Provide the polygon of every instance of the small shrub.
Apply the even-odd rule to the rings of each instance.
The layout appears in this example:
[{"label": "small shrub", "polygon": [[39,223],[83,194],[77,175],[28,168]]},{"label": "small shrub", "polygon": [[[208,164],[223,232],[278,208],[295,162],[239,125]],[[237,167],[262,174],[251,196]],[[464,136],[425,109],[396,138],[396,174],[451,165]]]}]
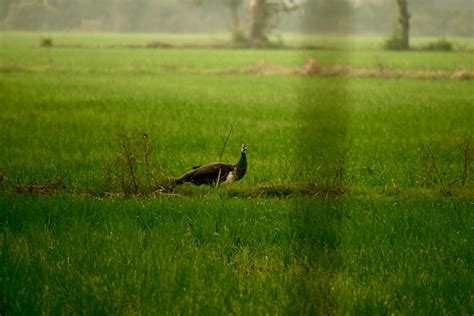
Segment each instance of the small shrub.
[{"label": "small shrub", "polygon": [[266,37],[255,39],[249,39],[242,30],[232,30],[232,39],[233,45],[241,48],[262,49],[260,48],[267,49],[278,49],[285,48],[284,42],[280,39],[276,41],[271,41]]},{"label": "small shrub", "polygon": [[44,37],[40,39],[40,47],[48,48],[53,46],[53,42],[52,38],[46,38]]},{"label": "small shrub", "polygon": [[154,40],[149,42],[148,42],[146,46],[148,48],[168,48],[173,47],[170,44],[164,43],[160,41]]},{"label": "small shrub", "polygon": [[453,49],[453,44],[445,39],[440,39],[434,42],[430,43],[429,43],[423,47],[424,50],[433,51],[446,51],[444,52],[452,51]]},{"label": "small shrub", "polygon": [[113,169],[107,168],[104,179],[107,182],[114,188],[119,187],[121,192],[126,196],[143,195],[148,195],[152,194],[156,191],[161,191],[166,190],[166,186],[170,182],[170,178],[164,174],[158,166],[153,166],[151,159],[152,149],[148,134],[138,131],[130,134],[123,133],[118,135],[117,140],[118,150],[116,159],[117,173],[114,173]]},{"label": "small shrub", "polygon": [[236,29],[232,31],[232,39],[233,43],[240,44],[247,44],[248,42],[248,41],[243,31],[239,29]]},{"label": "small shrub", "polygon": [[406,49],[404,47],[403,40],[399,35],[395,34],[393,36],[386,40],[386,41],[384,44],[384,48],[388,50],[402,50]]},{"label": "small shrub", "polygon": [[426,145],[422,152],[421,159],[421,169],[422,171],[420,183],[427,184],[438,186],[441,192],[446,195],[450,195],[450,189],[456,185],[462,187],[466,185],[469,175],[473,158],[473,153],[471,145],[471,137],[466,136],[463,141],[461,153],[461,174],[457,175],[449,174],[446,167],[441,168],[439,159],[434,154],[432,150],[431,144]]}]

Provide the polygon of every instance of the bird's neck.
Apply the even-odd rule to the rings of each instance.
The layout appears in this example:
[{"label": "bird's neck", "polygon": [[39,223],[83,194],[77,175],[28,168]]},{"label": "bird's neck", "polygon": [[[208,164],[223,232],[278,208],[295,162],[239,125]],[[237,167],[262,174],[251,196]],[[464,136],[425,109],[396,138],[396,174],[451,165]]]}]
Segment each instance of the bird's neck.
[{"label": "bird's neck", "polygon": [[241,153],[241,157],[236,166],[236,173],[238,178],[240,178],[245,174],[247,167],[247,160],[246,155],[245,153]]},{"label": "bird's neck", "polygon": [[243,166],[245,165],[246,167],[247,163],[246,155],[245,153],[241,153],[241,155],[240,159],[237,164],[238,166],[241,165],[239,166]]}]

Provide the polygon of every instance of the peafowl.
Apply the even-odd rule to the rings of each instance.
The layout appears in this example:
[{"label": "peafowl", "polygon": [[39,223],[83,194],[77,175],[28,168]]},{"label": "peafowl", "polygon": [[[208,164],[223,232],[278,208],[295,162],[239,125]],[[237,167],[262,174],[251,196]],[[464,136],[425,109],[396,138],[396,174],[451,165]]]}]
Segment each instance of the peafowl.
[{"label": "peafowl", "polygon": [[247,160],[246,156],[247,148],[247,144],[241,144],[241,156],[237,164],[229,164],[217,162],[208,164],[207,165],[194,167],[193,170],[189,171],[179,178],[175,180],[175,184],[182,184],[188,182],[198,185],[206,184],[210,185],[212,184],[231,183],[242,179],[246,173],[247,167]]}]

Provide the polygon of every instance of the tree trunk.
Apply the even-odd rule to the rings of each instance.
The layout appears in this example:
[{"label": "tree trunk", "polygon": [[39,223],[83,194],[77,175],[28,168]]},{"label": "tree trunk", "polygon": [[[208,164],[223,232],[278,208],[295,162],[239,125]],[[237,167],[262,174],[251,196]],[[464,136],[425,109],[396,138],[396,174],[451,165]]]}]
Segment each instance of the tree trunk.
[{"label": "tree trunk", "polygon": [[267,39],[265,35],[265,30],[268,17],[266,5],[266,0],[250,0],[251,15],[251,19],[248,34],[248,39],[251,41],[266,41]]},{"label": "tree trunk", "polygon": [[408,7],[407,2],[409,0],[397,0],[398,5],[399,9],[399,21],[401,28],[401,41],[402,49],[408,49],[409,47],[409,30],[410,26],[409,23],[410,15],[408,11]]}]

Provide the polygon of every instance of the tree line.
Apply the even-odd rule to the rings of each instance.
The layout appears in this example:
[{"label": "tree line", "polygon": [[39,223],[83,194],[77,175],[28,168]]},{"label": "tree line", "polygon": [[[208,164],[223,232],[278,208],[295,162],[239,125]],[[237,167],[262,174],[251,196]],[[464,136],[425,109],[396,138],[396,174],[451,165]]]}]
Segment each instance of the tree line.
[{"label": "tree line", "polygon": [[[398,13],[398,0],[100,0],[0,0],[0,26],[2,30],[39,30],[43,31],[70,30],[116,31],[125,32],[217,32],[232,31],[235,37],[262,39],[273,29],[279,31],[344,34],[350,33],[365,34],[387,34],[397,25]],[[472,20],[474,13],[473,0],[409,0],[410,16],[410,33],[417,35],[456,36],[472,36],[474,32]]]}]

